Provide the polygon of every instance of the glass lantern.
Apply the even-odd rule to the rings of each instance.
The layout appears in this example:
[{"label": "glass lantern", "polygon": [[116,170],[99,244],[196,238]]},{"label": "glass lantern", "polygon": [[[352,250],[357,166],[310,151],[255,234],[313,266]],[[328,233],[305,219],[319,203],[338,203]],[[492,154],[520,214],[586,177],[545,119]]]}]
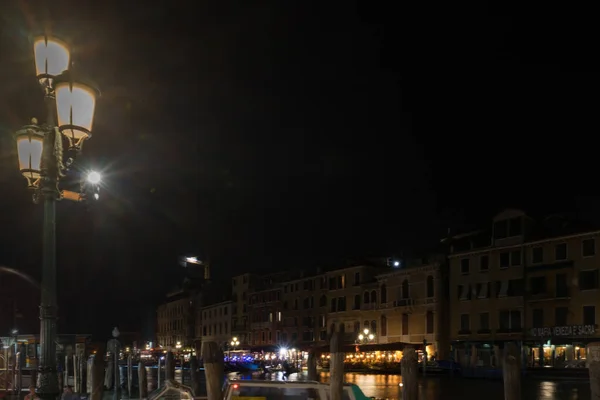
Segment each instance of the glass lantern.
[{"label": "glass lantern", "polygon": [[36,188],[41,175],[41,169],[44,140],[44,132],[36,125],[29,125],[16,132],[15,137],[17,145],[19,168],[23,176],[27,179],[29,188]]},{"label": "glass lantern", "polygon": [[85,139],[91,137],[92,128],[96,102],[98,91],[94,88],[88,85],[81,83],[69,81],[62,81],[58,79],[55,86],[55,92],[58,122],[59,131],[68,138],[71,148],[79,149]]},{"label": "glass lantern", "polygon": [[37,77],[41,84],[51,86],[54,78],[61,74],[69,68],[70,54],[67,45],[58,39],[47,36],[39,36],[34,39],[34,57]]}]

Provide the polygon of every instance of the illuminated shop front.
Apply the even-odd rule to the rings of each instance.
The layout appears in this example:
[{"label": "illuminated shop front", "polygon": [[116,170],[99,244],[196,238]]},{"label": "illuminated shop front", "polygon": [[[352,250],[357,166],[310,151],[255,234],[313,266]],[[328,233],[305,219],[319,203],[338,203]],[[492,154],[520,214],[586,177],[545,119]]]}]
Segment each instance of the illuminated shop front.
[{"label": "illuminated shop front", "polygon": [[562,326],[534,328],[530,329],[528,337],[525,343],[524,350],[526,361],[528,367],[543,367],[570,368],[585,367],[586,354],[585,347],[589,342],[598,341],[598,332],[595,325],[567,325]]}]

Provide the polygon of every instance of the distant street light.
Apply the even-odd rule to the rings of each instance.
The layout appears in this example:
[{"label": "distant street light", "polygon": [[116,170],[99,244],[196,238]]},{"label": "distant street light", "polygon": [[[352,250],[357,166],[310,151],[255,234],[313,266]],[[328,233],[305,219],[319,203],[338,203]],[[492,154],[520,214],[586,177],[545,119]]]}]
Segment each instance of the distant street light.
[{"label": "distant street light", "polygon": [[[237,347],[238,345],[239,347],[240,343],[237,337],[233,337],[231,343],[230,341],[231,348],[235,351]],[[228,358],[230,359],[231,357],[231,351],[230,349]]]},{"label": "distant street light", "polygon": [[[55,399],[59,394],[56,351],[57,296],[56,291],[56,201],[64,199],[79,201],[83,199],[79,193],[59,189],[59,184],[65,172],[81,149],[84,141],[91,137],[93,119],[98,91],[89,85],[73,80],[74,76],[69,69],[71,63],[69,49],[65,43],[55,38],[47,36],[39,36],[34,39],[33,45],[36,73],[37,78],[44,92],[46,113],[46,120],[44,124],[38,125],[37,119],[33,118],[30,125],[26,125],[15,133],[18,157],[19,168],[33,194],[35,204],[43,199],[44,207],[42,284],[40,313],[41,329],[40,340],[41,352],[40,357],[38,394],[43,399]],[[68,142],[67,157],[63,149],[63,137]]]}]

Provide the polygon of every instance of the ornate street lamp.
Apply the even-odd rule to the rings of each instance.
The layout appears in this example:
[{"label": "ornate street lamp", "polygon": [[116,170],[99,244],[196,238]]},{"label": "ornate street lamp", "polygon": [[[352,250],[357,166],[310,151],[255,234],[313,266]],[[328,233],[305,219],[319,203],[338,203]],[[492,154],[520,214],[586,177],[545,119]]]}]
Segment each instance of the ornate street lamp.
[{"label": "ornate street lamp", "polygon": [[[63,41],[47,36],[35,37],[33,42],[36,76],[44,92],[46,109],[46,122],[40,125],[36,119],[32,119],[32,123],[23,127],[15,133],[20,171],[27,181],[35,203],[44,200],[42,289],[40,312],[40,339],[41,349],[37,387],[41,399],[56,399],[60,392],[58,385],[56,346],[56,326],[57,312],[56,289],[56,239],[55,235],[56,201],[66,199],[79,201],[84,198],[82,194],[59,189],[59,182],[81,148],[83,141],[91,136],[95,105],[98,92],[90,86],[75,81],[69,72],[70,62],[70,54],[67,46]],[[69,155],[66,159],[63,150],[63,136],[69,141]]]},{"label": "ornate street lamp", "polygon": [[[236,350],[237,346],[241,345],[237,337],[233,337],[230,343],[230,349],[233,348],[234,352]],[[230,362],[231,360],[231,349],[230,351],[229,349],[228,356]]]},{"label": "ornate street lamp", "polygon": [[359,334],[357,338],[357,342],[359,343],[366,344],[373,341],[375,337],[374,333],[370,333],[369,329],[365,328],[362,333]]}]

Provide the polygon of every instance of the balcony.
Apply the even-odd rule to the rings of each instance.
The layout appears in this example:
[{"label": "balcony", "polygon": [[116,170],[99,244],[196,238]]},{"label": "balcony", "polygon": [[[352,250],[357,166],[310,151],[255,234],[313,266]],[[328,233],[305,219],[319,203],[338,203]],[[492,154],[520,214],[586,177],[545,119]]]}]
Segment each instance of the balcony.
[{"label": "balcony", "polygon": [[428,305],[435,304],[437,303],[437,299],[434,297],[430,297],[432,298],[421,298],[413,301],[413,304],[416,305]]},{"label": "balcony", "polygon": [[414,300],[411,298],[403,298],[405,299],[396,300],[393,302],[393,306],[396,307],[403,307],[410,306],[414,305]]},{"label": "balcony", "polygon": [[539,293],[528,293],[527,301],[531,302],[546,301],[554,300],[563,299],[567,300],[571,298],[570,294],[568,290],[559,290],[561,291],[552,292],[548,291]]},{"label": "balcony", "polygon": [[365,310],[376,310],[378,307],[377,303],[365,303],[367,304],[362,304],[360,309],[364,311]]}]

